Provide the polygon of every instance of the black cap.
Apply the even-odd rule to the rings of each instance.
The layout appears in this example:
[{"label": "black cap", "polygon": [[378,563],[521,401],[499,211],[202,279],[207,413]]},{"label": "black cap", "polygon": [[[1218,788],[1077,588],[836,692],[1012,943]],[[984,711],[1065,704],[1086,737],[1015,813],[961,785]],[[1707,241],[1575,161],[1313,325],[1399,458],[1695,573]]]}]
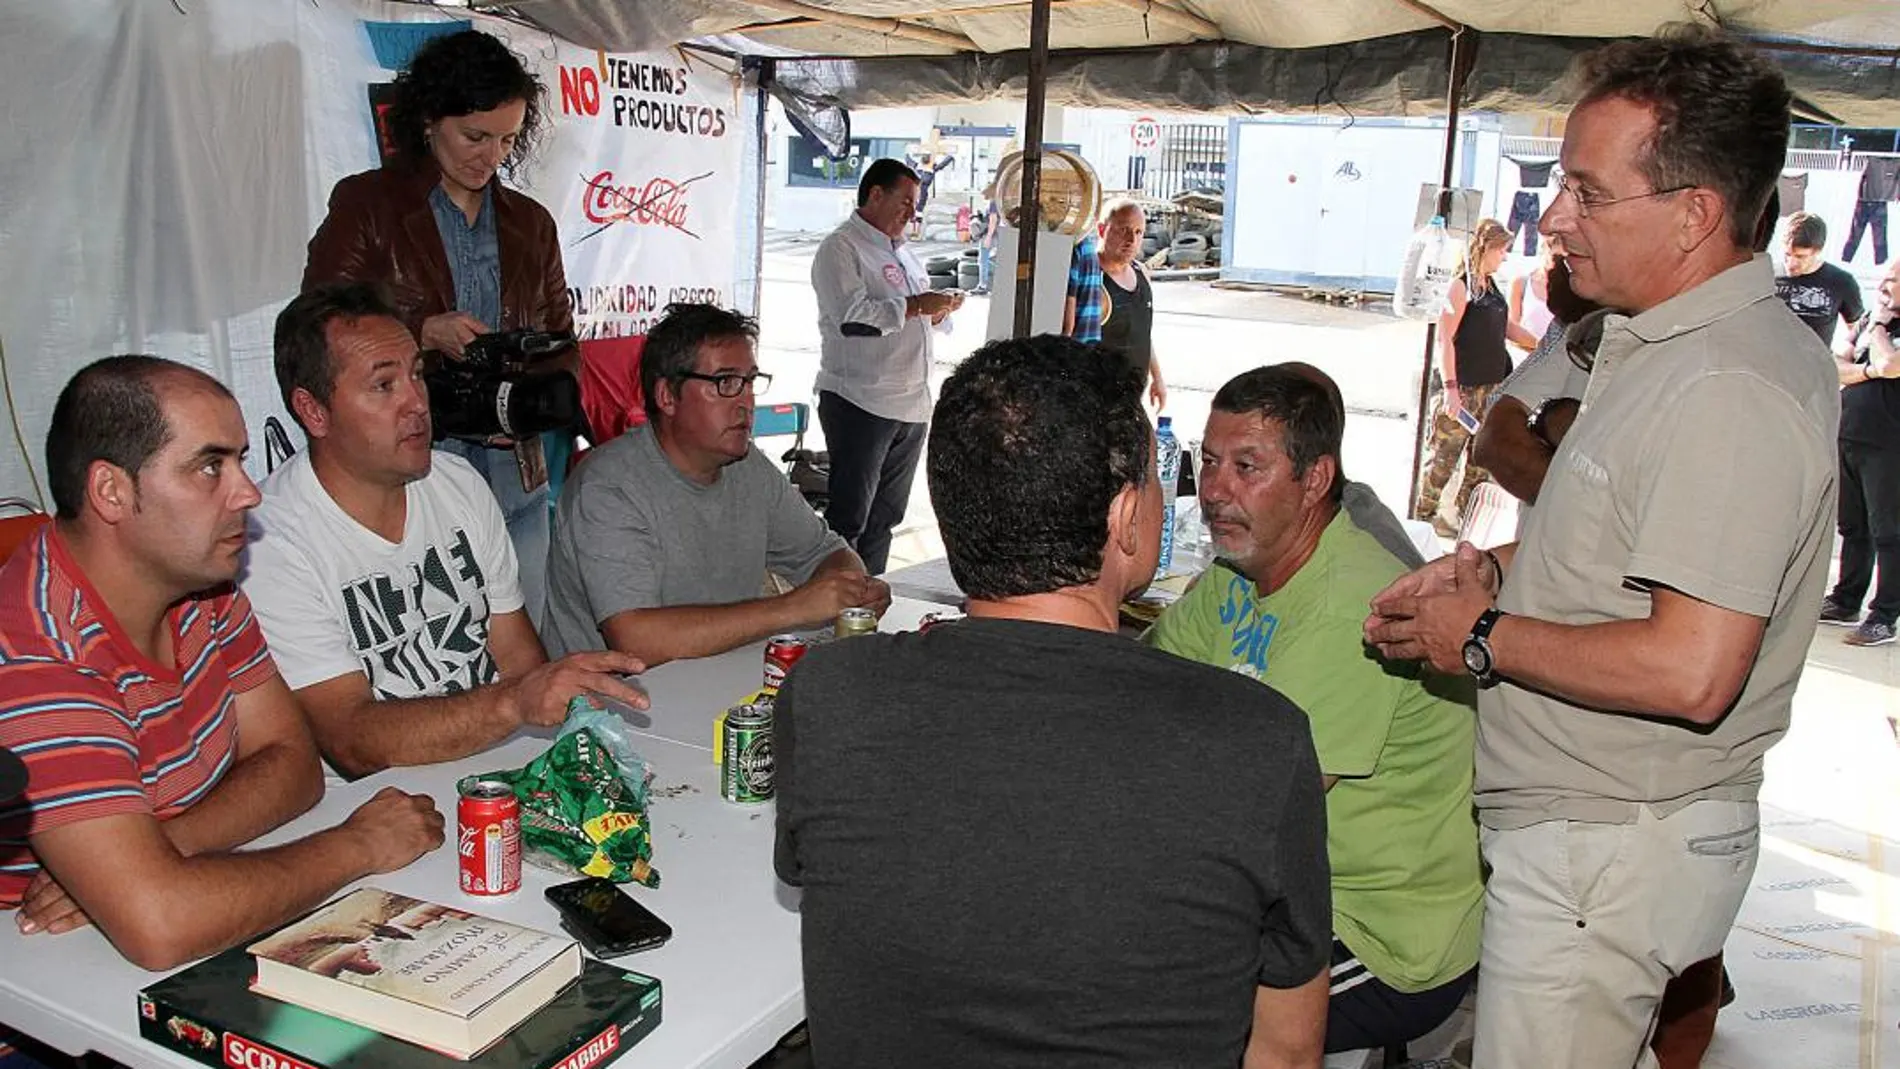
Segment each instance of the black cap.
[{"label": "black cap", "polygon": [[27,785],[27,772],[23,763],[7,749],[0,747],[0,802],[5,802],[24,792]]}]

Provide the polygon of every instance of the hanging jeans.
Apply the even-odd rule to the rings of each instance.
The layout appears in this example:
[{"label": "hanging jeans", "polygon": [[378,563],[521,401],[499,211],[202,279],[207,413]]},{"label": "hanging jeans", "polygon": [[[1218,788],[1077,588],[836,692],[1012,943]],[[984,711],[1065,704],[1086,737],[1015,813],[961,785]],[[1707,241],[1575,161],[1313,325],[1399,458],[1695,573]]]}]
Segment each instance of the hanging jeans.
[{"label": "hanging jeans", "polygon": [[1519,190],[1514,197],[1507,225],[1514,239],[1522,227],[1523,235],[1523,251],[1528,256],[1535,256],[1538,248],[1538,226],[1542,210],[1540,193],[1529,190]]},{"label": "hanging jeans", "polygon": [[1875,261],[1877,265],[1887,262],[1887,202],[1883,200],[1862,200],[1857,202],[1842,258],[1843,264],[1851,264],[1857,251],[1864,232],[1871,228]]}]

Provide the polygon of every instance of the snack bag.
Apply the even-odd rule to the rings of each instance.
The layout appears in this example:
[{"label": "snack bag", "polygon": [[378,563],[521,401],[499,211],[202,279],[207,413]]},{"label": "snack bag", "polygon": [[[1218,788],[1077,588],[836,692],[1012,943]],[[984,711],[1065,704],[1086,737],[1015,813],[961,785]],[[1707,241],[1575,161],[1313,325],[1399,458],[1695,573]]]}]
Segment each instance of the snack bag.
[{"label": "snack bag", "polygon": [[605,877],[619,883],[632,881],[657,888],[660,874],[651,864],[652,848],[647,812],[649,769],[631,746],[631,735],[617,715],[577,697],[561,734],[547,751],[519,770],[490,773],[484,776],[510,784],[521,804],[521,831],[525,859],[542,866],[566,873]]}]

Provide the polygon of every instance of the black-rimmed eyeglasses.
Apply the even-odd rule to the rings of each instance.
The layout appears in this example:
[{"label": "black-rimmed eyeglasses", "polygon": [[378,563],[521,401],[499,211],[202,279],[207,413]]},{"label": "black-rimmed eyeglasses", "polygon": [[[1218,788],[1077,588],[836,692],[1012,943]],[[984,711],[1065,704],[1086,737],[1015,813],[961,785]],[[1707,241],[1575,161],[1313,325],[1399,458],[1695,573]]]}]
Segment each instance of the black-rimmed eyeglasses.
[{"label": "black-rimmed eyeglasses", "polygon": [[680,372],[677,378],[705,381],[713,384],[718,396],[726,398],[738,397],[749,389],[755,392],[769,390],[773,378],[769,373],[757,372],[742,375],[734,373],[730,374],[712,375],[694,372]]}]

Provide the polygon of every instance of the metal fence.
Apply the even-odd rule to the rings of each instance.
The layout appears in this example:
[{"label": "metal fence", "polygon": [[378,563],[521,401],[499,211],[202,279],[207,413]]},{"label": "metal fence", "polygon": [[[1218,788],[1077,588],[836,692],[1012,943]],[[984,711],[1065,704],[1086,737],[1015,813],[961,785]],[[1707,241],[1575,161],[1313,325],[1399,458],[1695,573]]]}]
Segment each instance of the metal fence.
[{"label": "metal fence", "polygon": [[1557,157],[1562,143],[1561,138],[1518,136],[1505,135],[1502,139],[1501,151],[1506,155],[1517,156],[1539,159]]},{"label": "metal fence", "polygon": [[1844,165],[1844,154],[1833,150],[1790,150],[1787,155],[1786,169],[1829,170],[1841,169]]},{"label": "metal fence", "polygon": [[[1828,149],[1790,149],[1787,154],[1785,168],[1791,170],[1858,170],[1867,157],[1896,155],[1888,153],[1855,153],[1851,155]],[[1561,138],[1518,136],[1507,135],[1502,138],[1501,150],[1504,155],[1536,159],[1553,158],[1559,155],[1562,143]]]},{"label": "metal fence", "polygon": [[1165,200],[1187,190],[1207,190],[1218,194],[1224,191],[1226,178],[1227,128],[1226,124],[1181,124],[1160,126],[1158,146],[1149,157],[1136,156],[1131,161],[1128,187],[1138,189],[1150,197]]}]

